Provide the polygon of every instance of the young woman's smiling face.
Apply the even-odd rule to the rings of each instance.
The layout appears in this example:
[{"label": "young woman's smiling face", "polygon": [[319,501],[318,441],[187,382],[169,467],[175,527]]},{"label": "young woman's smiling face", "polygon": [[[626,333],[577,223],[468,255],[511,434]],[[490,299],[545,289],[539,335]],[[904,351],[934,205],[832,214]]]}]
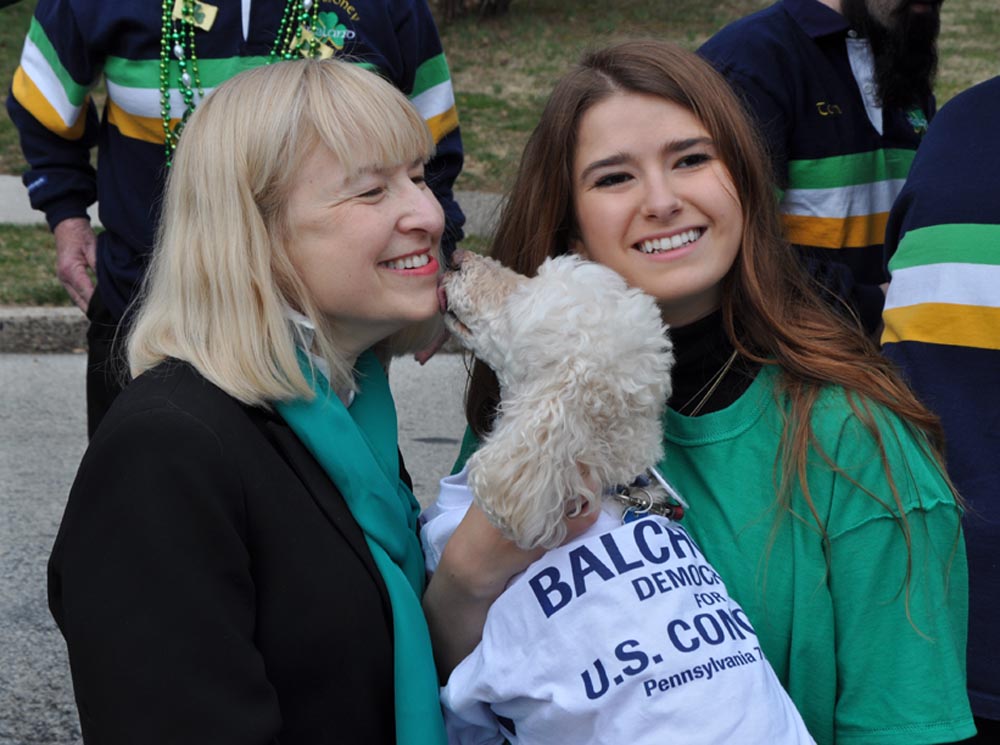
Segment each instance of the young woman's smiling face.
[{"label": "young woman's smiling face", "polygon": [[714,143],[703,125],[688,109],[655,96],[618,92],[589,109],[581,119],[573,168],[574,208],[580,235],[572,247],[581,255],[615,269],[629,283],[658,299],[665,323],[677,326],[687,325],[713,312],[721,303],[721,282],[733,264],[741,243],[743,216],[732,179],[718,157]]}]

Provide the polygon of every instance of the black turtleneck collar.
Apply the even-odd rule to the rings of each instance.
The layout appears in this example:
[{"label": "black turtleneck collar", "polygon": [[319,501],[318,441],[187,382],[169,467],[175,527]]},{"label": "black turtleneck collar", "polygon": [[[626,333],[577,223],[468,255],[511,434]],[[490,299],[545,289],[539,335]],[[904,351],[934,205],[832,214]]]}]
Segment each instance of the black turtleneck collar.
[{"label": "black turtleneck collar", "polygon": [[[674,346],[675,363],[672,373],[673,393],[667,404],[680,413],[690,415],[709,390],[715,378],[733,354],[734,349],[724,330],[721,310],[717,310],[708,316],[684,327],[671,327],[669,332]],[[704,414],[724,409],[737,400],[751,384],[759,368],[757,364],[749,362],[742,357],[738,357],[698,413]]]}]

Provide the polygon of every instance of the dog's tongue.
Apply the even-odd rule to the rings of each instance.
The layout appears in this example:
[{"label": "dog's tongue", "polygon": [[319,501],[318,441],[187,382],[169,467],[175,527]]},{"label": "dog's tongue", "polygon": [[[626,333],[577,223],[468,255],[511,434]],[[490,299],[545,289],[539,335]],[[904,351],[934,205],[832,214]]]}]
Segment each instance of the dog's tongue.
[{"label": "dog's tongue", "polygon": [[439,335],[433,339],[427,347],[415,353],[414,358],[420,365],[424,365],[428,361],[442,348],[449,337],[450,333],[447,329],[443,329]]},{"label": "dog's tongue", "polygon": [[[423,365],[433,357],[443,346],[451,334],[446,328],[442,328],[440,334],[433,339],[427,347],[416,352],[414,357],[419,364]],[[439,283],[437,289],[437,295],[439,306],[439,312],[443,314],[447,312],[448,304],[447,295],[444,287]]]}]

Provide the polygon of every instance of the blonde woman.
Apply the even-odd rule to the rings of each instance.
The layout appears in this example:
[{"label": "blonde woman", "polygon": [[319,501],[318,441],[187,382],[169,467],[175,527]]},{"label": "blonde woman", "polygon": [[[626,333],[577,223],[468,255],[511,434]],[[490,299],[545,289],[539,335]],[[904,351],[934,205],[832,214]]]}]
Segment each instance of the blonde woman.
[{"label": "blonde woman", "polygon": [[443,743],[434,664],[420,602],[425,577],[415,526],[417,508],[398,454],[395,413],[384,368],[392,349],[421,342],[420,327],[435,315],[439,243],[444,225],[442,212],[422,175],[434,144],[423,121],[401,93],[374,74],[342,62],[302,60],[253,69],[220,86],[190,118],[172,166],[155,256],[128,346],[133,379],[93,437],[77,475],[50,562],[49,601],[68,648],[85,743]]}]

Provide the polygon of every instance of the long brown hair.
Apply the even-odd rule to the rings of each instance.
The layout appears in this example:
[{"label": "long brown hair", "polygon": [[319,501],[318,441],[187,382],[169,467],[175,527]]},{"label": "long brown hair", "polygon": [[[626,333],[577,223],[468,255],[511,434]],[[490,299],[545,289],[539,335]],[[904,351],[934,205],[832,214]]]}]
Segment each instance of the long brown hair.
[{"label": "long brown hair", "polygon": [[[862,330],[832,310],[783,238],[771,170],[764,147],[750,119],[726,81],[702,58],[671,43],[651,41],[629,41],[588,54],[557,84],[527,145],[490,250],[494,258],[520,272],[531,276],[546,257],[566,253],[578,232],[573,209],[573,166],[580,119],[592,106],[619,92],[653,95],[689,109],[708,131],[737,191],[744,215],[741,249],[722,286],[722,317],[727,336],[739,354],[762,365],[776,365],[781,371],[778,393],[785,416],[777,487],[781,503],[789,510],[792,484],[797,481],[819,531],[827,542],[825,526],[814,505],[807,481],[807,457],[812,447],[834,468],[838,468],[817,442],[811,421],[812,410],[822,387],[833,384],[845,389],[851,406],[877,443],[893,494],[892,504],[870,492],[898,521],[909,546],[909,527],[889,466],[872,402],[897,414],[908,427],[925,438],[940,464],[944,437],[938,418],[922,405]],[[488,367],[477,361],[469,385],[466,414],[471,428],[480,438],[489,431],[499,397],[496,379]]]}]

